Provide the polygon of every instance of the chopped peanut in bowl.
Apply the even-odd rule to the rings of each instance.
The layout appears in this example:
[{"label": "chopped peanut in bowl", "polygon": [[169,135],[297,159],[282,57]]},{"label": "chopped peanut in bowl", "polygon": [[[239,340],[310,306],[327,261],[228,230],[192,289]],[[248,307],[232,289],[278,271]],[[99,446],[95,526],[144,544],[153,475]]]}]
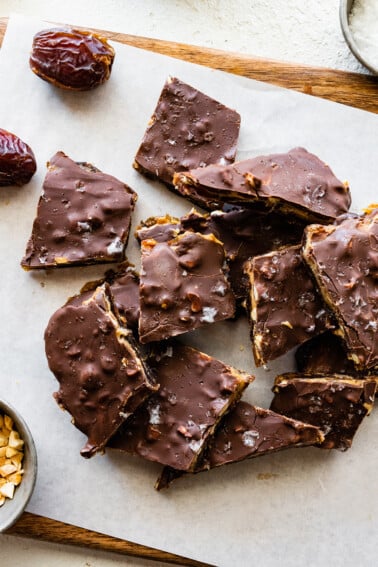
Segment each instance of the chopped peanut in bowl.
[{"label": "chopped peanut in bowl", "polygon": [[23,472],[22,463],[24,454],[23,451],[24,442],[19,436],[19,434],[15,428],[12,418],[5,414],[0,413],[0,506],[2,506],[7,498],[12,499],[14,494],[15,488],[21,483]]}]

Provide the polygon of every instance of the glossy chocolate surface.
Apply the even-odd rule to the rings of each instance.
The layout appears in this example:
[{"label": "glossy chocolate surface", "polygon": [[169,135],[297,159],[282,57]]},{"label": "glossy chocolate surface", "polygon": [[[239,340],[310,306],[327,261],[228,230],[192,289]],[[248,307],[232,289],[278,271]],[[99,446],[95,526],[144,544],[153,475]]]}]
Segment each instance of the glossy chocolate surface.
[{"label": "glossy chocolate surface", "polygon": [[[236,405],[222,420],[209,443],[194,472],[201,472],[216,467],[234,463],[247,459],[261,456],[286,449],[313,445],[324,441],[324,436],[319,428],[286,417],[269,410],[257,407],[240,400]],[[183,475],[182,471],[165,466],[156,484],[157,490],[167,488],[173,480]]]},{"label": "glossy chocolate surface", "polygon": [[277,377],[273,390],[275,394],[270,409],[287,416],[319,427],[325,435],[325,440],[320,446],[326,449],[338,449],[344,451],[350,447],[354,436],[363,418],[370,413],[373,406],[376,387],[376,382],[367,380],[357,380],[345,375],[311,375],[288,373]]},{"label": "glossy chocolate surface", "polygon": [[117,271],[108,271],[106,274],[106,280],[109,284],[109,293],[113,307],[114,313],[122,325],[125,325],[133,330],[138,328],[139,316],[140,309],[139,306],[139,277],[131,265],[126,262],[118,267]]},{"label": "glossy chocolate surface", "polygon": [[239,162],[229,166],[220,166],[212,165],[207,168],[188,171],[175,176],[174,184],[177,191],[202,207],[211,210],[220,208],[225,203],[261,203],[270,208],[278,208],[284,212],[293,214],[308,221],[330,222],[338,216],[348,211],[351,201],[349,188],[335,177],[330,168],[314,155],[302,148],[295,148],[286,153],[260,156]]},{"label": "glossy chocolate surface", "polygon": [[169,185],[172,184],[174,173],[215,163],[225,165],[234,162],[240,125],[240,115],[235,111],[230,109],[187,84],[176,78],[169,78],[162,91],[158,102],[135,158],[134,167],[142,173],[160,180]]},{"label": "glossy chocolate surface", "polygon": [[244,262],[250,258],[279,248],[285,245],[300,244],[303,233],[305,222],[289,218],[276,212],[267,212],[252,208],[244,208],[235,206],[223,211],[214,211],[209,215],[202,215],[195,211],[180,219],[182,227],[186,230],[190,229],[204,234],[213,233],[223,244],[225,249],[229,267],[228,277],[235,296],[239,299],[243,299],[247,296],[249,287],[248,278],[244,272]]},{"label": "glossy chocolate surface", "polygon": [[50,160],[31,235],[21,264],[26,269],[38,269],[119,261],[123,259],[125,246],[128,238],[132,212],[137,198],[136,193],[125,184],[110,175],[101,172],[89,164],[77,164],[62,152],[58,152]]},{"label": "glossy chocolate surface", "polygon": [[233,317],[235,309],[235,298],[222,270],[225,257],[222,245],[212,236],[205,236],[190,232],[184,232],[171,241],[158,243],[154,240],[142,240],[142,267],[140,275],[140,304],[139,337],[142,343],[162,340],[197,328],[211,323]]},{"label": "glossy chocolate surface", "polygon": [[58,380],[60,387],[55,396],[58,403],[72,415],[74,425],[87,436],[88,440],[80,453],[85,457],[89,457],[104,448],[107,441],[124,421],[145,399],[156,387],[151,381],[136,350],[130,331],[120,326],[113,314],[105,285],[83,294],[81,299],[77,296],[53,314],[45,331],[45,345],[47,358],[50,369]]},{"label": "glossy chocolate surface", "polygon": [[236,406],[222,421],[204,456],[203,463],[203,468],[211,468],[253,457],[261,456],[287,448],[311,445],[322,441],[323,436],[318,428],[299,421],[293,420],[269,410],[253,406],[241,400]]},{"label": "glossy chocolate surface", "polygon": [[250,281],[250,293],[249,297],[251,326],[251,336],[254,356],[256,365],[260,366],[280,356],[292,348],[304,342],[331,327],[332,323],[323,301],[316,289],[308,269],[301,257],[300,246],[292,246],[259,256],[246,263],[246,271]]},{"label": "glossy chocolate surface", "polygon": [[216,424],[229,407],[238,400],[245,387],[253,380],[252,376],[242,373],[195,349],[174,343],[148,361],[161,388],[148,399],[142,407],[137,410],[110,441],[107,445],[183,471],[193,471],[209,437],[213,432]]},{"label": "glossy chocolate surface", "polygon": [[313,272],[325,301],[336,316],[342,337],[347,347],[347,355],[353,362],[357,370],[372,368],[378,366],[378,256],[378,208],[362,217],[347,216],[331,226],[311,225],[306,229],[303,256]]}]

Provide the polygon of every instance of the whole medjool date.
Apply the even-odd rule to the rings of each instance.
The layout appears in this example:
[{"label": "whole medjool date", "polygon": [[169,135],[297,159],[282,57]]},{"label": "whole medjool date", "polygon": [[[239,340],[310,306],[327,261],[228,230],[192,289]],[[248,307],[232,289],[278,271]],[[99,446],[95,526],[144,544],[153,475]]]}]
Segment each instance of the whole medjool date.
[{"label": "whole medjool date", "polygon": [[36,170],[36,162],[34,154],[30,147],[17,136],[12,133],[0,128],[0,186],[17,185],[23,185],[29,182]]},{"label": "whole medjool date", "polygon": [[58,87],[79,91],[92,89],[105,82],[110,76],[111,70],[115,55],[115,51],[108,43],[106,39],[93,32],[76,30],[69,28],[55,28],[41,31],[34,36],[30,61],[30,67],[38,76]]}]

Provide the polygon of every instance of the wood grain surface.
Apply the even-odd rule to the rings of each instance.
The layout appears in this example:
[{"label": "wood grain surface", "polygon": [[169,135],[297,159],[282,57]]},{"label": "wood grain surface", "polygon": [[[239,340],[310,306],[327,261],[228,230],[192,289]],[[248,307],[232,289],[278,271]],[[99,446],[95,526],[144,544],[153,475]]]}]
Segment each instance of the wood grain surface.
[{"label": "wood grain surface", "polygon": [[[373,112],[378,113],[378,77],[335,70],[311,67],[263,59],[206,48],[106,31],[99,32],[111,40],[206,66],[305,93]],[[25,512],[17,522],[7,533],[23,537],[29,537],[51,542],[82,546],[173,564],[197,567],[209,565],[166,552],[77,527],[33,514]],[[7,18],[0,18],[0,46],[7,26]]]},{"label": "wood grain surface", "polygon": [[[373,112],[378,113],[378,76],[374,76],[316,67],[312,67],[264,59],[256,57],[207,48],[119,33],[100,30],[101,34],[111,40],[206,66],[305,93]],[[0,18],[0,43],[4,34],[7,23],[7,18]]]}]

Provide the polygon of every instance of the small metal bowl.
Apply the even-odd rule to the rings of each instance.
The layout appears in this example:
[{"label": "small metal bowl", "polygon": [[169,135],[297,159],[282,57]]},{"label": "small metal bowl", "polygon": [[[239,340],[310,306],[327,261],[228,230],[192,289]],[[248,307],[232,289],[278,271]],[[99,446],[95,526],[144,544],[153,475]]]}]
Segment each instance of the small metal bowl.
[{"label": "small metal bowl", "polygon": [[361,53],[359,48],[354,39],[349,26],[349,15],[351,11],[353,4],[354,0],[341,0],[339,12],[341,28],[345,39],[350,49],[357,59],[368,69],[373,73],[378,75],[378,61],[374,65],[372,61],[367,60]]},{"label": "small metal bowl", "polygon": [[13,407],[3,400],[0,400],[0,413],[5,414],[12,418],[15,428],[18,432],[20,437],[24,442],[24,457],[22,463],[24,471],[23,477],[21,483],[16,487],[13,499],[7,499],[0,508],[0,533],[4,532],[12,525],[16,522],[23,512],[33,492],[37,474],[37,455],[33,439],[30,430],[21,416]]}]

